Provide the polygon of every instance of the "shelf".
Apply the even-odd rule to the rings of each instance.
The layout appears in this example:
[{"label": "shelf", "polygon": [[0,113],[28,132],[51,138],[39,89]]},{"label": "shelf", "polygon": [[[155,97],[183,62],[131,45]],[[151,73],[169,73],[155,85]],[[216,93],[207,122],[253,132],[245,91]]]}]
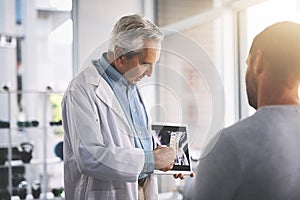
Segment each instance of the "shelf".
[{"label": "shelf", "polygon": [[4,93],[9,93],[14,94],[12,93],[19,94],[50,94],[48,95],[53,94],[63,94],[64,92],[65,91],[56,90],[58,91],[49,90],[45,91],[39,90],[41,91],[35,90],[5,90],[1,88],[0,89],[0,93],[6,94]]},{"label": "shelf", "polygon": [[[34,165],[44,164],[44,161],[41,159],[33,159],[28,163],[23,163],[23,161],[21,160],[12,160],[11,162],[11,166],[13,167],[17,166]],[[53,164],[62,163],[62,160],[61,159],[57,157],[58,158],[51,158],[46,160],[46,164]],[[0,165],[0,168],[4,168],[9,166],[8,161],[6,161],[4,165]]]},{"label": "shelf", "polygon": [[[47,198],[46,200],[62,200],[65,198],[59,197],[56,197],[52,198]],[[35,199],[34,198],[30,196],[31,197],[26,197],[26,200],[44,200],[43,198]],[[13,196],[12,195],[11,200],[19,200],[21,199],[17,196]]]},{"label": "shelf", "polygon": [[45,127],[45,126],[29,127],[18,127],[16,126],[8,128],[0,128],[2,130],[7,130],[11,129],[13,131],[18,131],[22,132],[24,130],[31,130],[29,129],[36,130],[44,130],[46,128],[49,129],[57,127],[62,127],[62,125],[58,125],[52,126],[48,125]]},{"label": "shelf", "polygon": [[13,131],[18,131],[22,132],[24,130],[31,130],[29,129],[36,130],[43,130],[46,128],[44,126],[32,127],[19,127],[16,126],[9,128]]},{"label": "shelf", "polygon": [[[48,200],[62,200],[62,197],[54,197],[53,193],[48,191],[49,180],[48,176],[53,174],[53,170],[50,169],[56,167],[62,168],[63,161],[58,157],[49,154],[49,149],[48,145],[53,143],[58,139],[62,139],[55,137],[53,141],[48,141],[56,135],[48,134],[50,133],[62,130],[56,128],[58,127],[62,127],[62,121],[52,121],[52,119],[49,110],[54,108],[52,106],[51,95],[63,95],[64,91],[54,90],[51,86],[47,86],[44,90],[18,90],[10,88],[10,85],[5,85],[0,88],[0,98],[6,98],[8,113],[4,121],[1,121],[0,133],[0,137],[4,137],[2,146],[5,143],[3,147],[7,148],[7,156],[3,159],[7,159],[4,164],[0,166],[1,171],[5,171],[8,180],[4,180],[7,186],[3,185],[0,189],[6,189],[10,194],[14,194],[14,182],[13,173],[16,173],[16,169],[22,168],[23,171],[17,175],[30,179],[31,173],[42,173],[41,190],[41,195],[39,199]],[[25,98],[35,98],[37,101],[34,109],[37,109],[38,114],[25,120],[14,119],[15,114],[12,108],[12,101],[14,101],[15,96],[21,94]],[[24,163],[21,159],[20,155],[14,153],[15,147],[19,147],[18,141],[30,141],[35,140],[36,147],[38,147],[37,151],[38,155],[29,161],[29,163]],[[28,187],[27,190],[28,194],[26,199],[33,199],[31,192]],[[17,195],[10,198],[13,199],[20,199]],[[23,160],[27,160],[25,156]],[[17,160],[9,160],[11,159],[19,159]],[[30,173],[26,173],[27,170]]]},{"label": "shelf", "polygon": [[[49,192],[47,192],[46,199],[49,200],[62,200],[65,198],[61,197],[54,197],[53,193]],[[41,194],[39,199],[34,199],[32,195],[31,194],[27,194],[26,199],[27,200],[43,200],[45,199],[41,197],[44,195]],[[19,196],[13,196],[12,195],[11,200],[20,200]]]}]

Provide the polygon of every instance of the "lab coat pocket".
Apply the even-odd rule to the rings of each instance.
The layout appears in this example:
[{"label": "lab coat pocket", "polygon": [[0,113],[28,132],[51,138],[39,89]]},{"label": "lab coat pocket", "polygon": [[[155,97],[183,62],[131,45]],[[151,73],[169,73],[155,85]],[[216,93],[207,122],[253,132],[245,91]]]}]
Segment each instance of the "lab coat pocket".
[{"label": "lab coat pocket", "polygon": [[122,196],[124,199],[124,190],[120,189],[115,189],[117,190],[98,190],[90,191],[88,192],[88,196],[87,200],[105,200],[118,199],[122,199]]}]

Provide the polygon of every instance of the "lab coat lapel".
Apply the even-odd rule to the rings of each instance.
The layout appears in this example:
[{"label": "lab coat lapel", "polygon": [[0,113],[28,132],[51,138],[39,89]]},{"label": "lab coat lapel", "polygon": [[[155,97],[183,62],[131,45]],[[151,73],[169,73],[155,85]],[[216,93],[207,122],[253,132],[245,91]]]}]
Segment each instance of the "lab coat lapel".
[{"label": "lab coat lapel", "polygon": [[95,91],[97,97],[102,101],[119,116],[123,119],[127,119],[126,118],[125,114],[117,98],[114,94],[110,87],[107,83],[103,78],[100,78],[97,88]]},{"label": "lab coat lapel", "polygon": [[[127,119],[127,118],[118,100],[113,91],[108,84],[99,74],[96,68],[92,65],[87,69],[86,74],[86,78],[87,82],[96,86],[97,87],[95,91],[96,96],[110,108],[117,115],[122,119],[127,121],[126,122],[125,124],[129,126],[130,130],[137,135],[137,134],[133,125],[130,119]],[[135,142],[139,142],[141,147],[143,147],[143,145],[139,137],[138,140]]]},{"label": "lab coat lapel", "polygon": [[91,84],[96,86],[97,87],[95,91],[96,96],[112,110],[113,112],[124,120],[126,117],[124,112],[121,106],[113,92],[108,84],[99,74],[95,66],[91,65],[86,69],[85,73],[86,81]]},{"label": "lab coat lapel", "polygon": [[[107,105],[118,115],[124,120],[125,119],[127,119],[127,123],[126,123],[135,134],[136,135],[135,129],[130,119],[127,118],[117,98],[114,94],[107,82],[102,78],[101,77],[97,88],[96,91],[95,90],[97,96]],[[139,142],[141,147],[143,147],[143,143],[141,142],[140,138],[136,138],[139,139],[135,142]]]}]

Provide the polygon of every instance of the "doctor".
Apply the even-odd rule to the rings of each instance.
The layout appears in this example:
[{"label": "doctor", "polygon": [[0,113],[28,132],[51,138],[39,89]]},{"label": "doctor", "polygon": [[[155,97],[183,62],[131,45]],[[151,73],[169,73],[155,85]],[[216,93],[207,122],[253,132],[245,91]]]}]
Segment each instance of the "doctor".
[{"label": "doctor", "polygon": [[170,170],[173,166],[175,157],[174,152],[170,147],[160,146],[154,148],[149,130],[149,119],[136,83],[146,76],[151,76],[154,65],[159,59],[161,43],[163,36],[157,26],[139,15],[129,15],[121,18],[115,25],[110,38],[109,50],[97,60],[93,60],[90,65],[75,77],[70,83],[64,95],[62,103],[63,125],[65,131],[64,142],[64,168],[65,194],[66,200],[76,200],[133,199],[157,199],[157,186],[156,177],[152,173],[156,168],[165,171]]}]

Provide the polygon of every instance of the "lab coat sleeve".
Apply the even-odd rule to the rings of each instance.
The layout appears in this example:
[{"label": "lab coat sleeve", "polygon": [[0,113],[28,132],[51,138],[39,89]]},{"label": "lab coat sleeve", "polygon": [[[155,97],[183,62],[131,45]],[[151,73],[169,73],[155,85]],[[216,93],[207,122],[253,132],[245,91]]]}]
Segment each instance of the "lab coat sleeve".
[{"label": "lab coat sleeve", "polygon": [[65,95],[62,103],[63,113],[63,122],[66,134],[66,137],[71,148],[74,153],[74,158],[79,171],[83,174],[103,180],[116,180],[126,182],[132,182],[137,181],[138,176],[143,169],[144,161],[144,153],[142,149],[131,147],[118,147],[112,143],[104,142],[103,136],[100,125],[99,118],[95,104],[92,97],[89,95],[93,94],[88,92],[83,88],[79,87],[70,91]]}]

